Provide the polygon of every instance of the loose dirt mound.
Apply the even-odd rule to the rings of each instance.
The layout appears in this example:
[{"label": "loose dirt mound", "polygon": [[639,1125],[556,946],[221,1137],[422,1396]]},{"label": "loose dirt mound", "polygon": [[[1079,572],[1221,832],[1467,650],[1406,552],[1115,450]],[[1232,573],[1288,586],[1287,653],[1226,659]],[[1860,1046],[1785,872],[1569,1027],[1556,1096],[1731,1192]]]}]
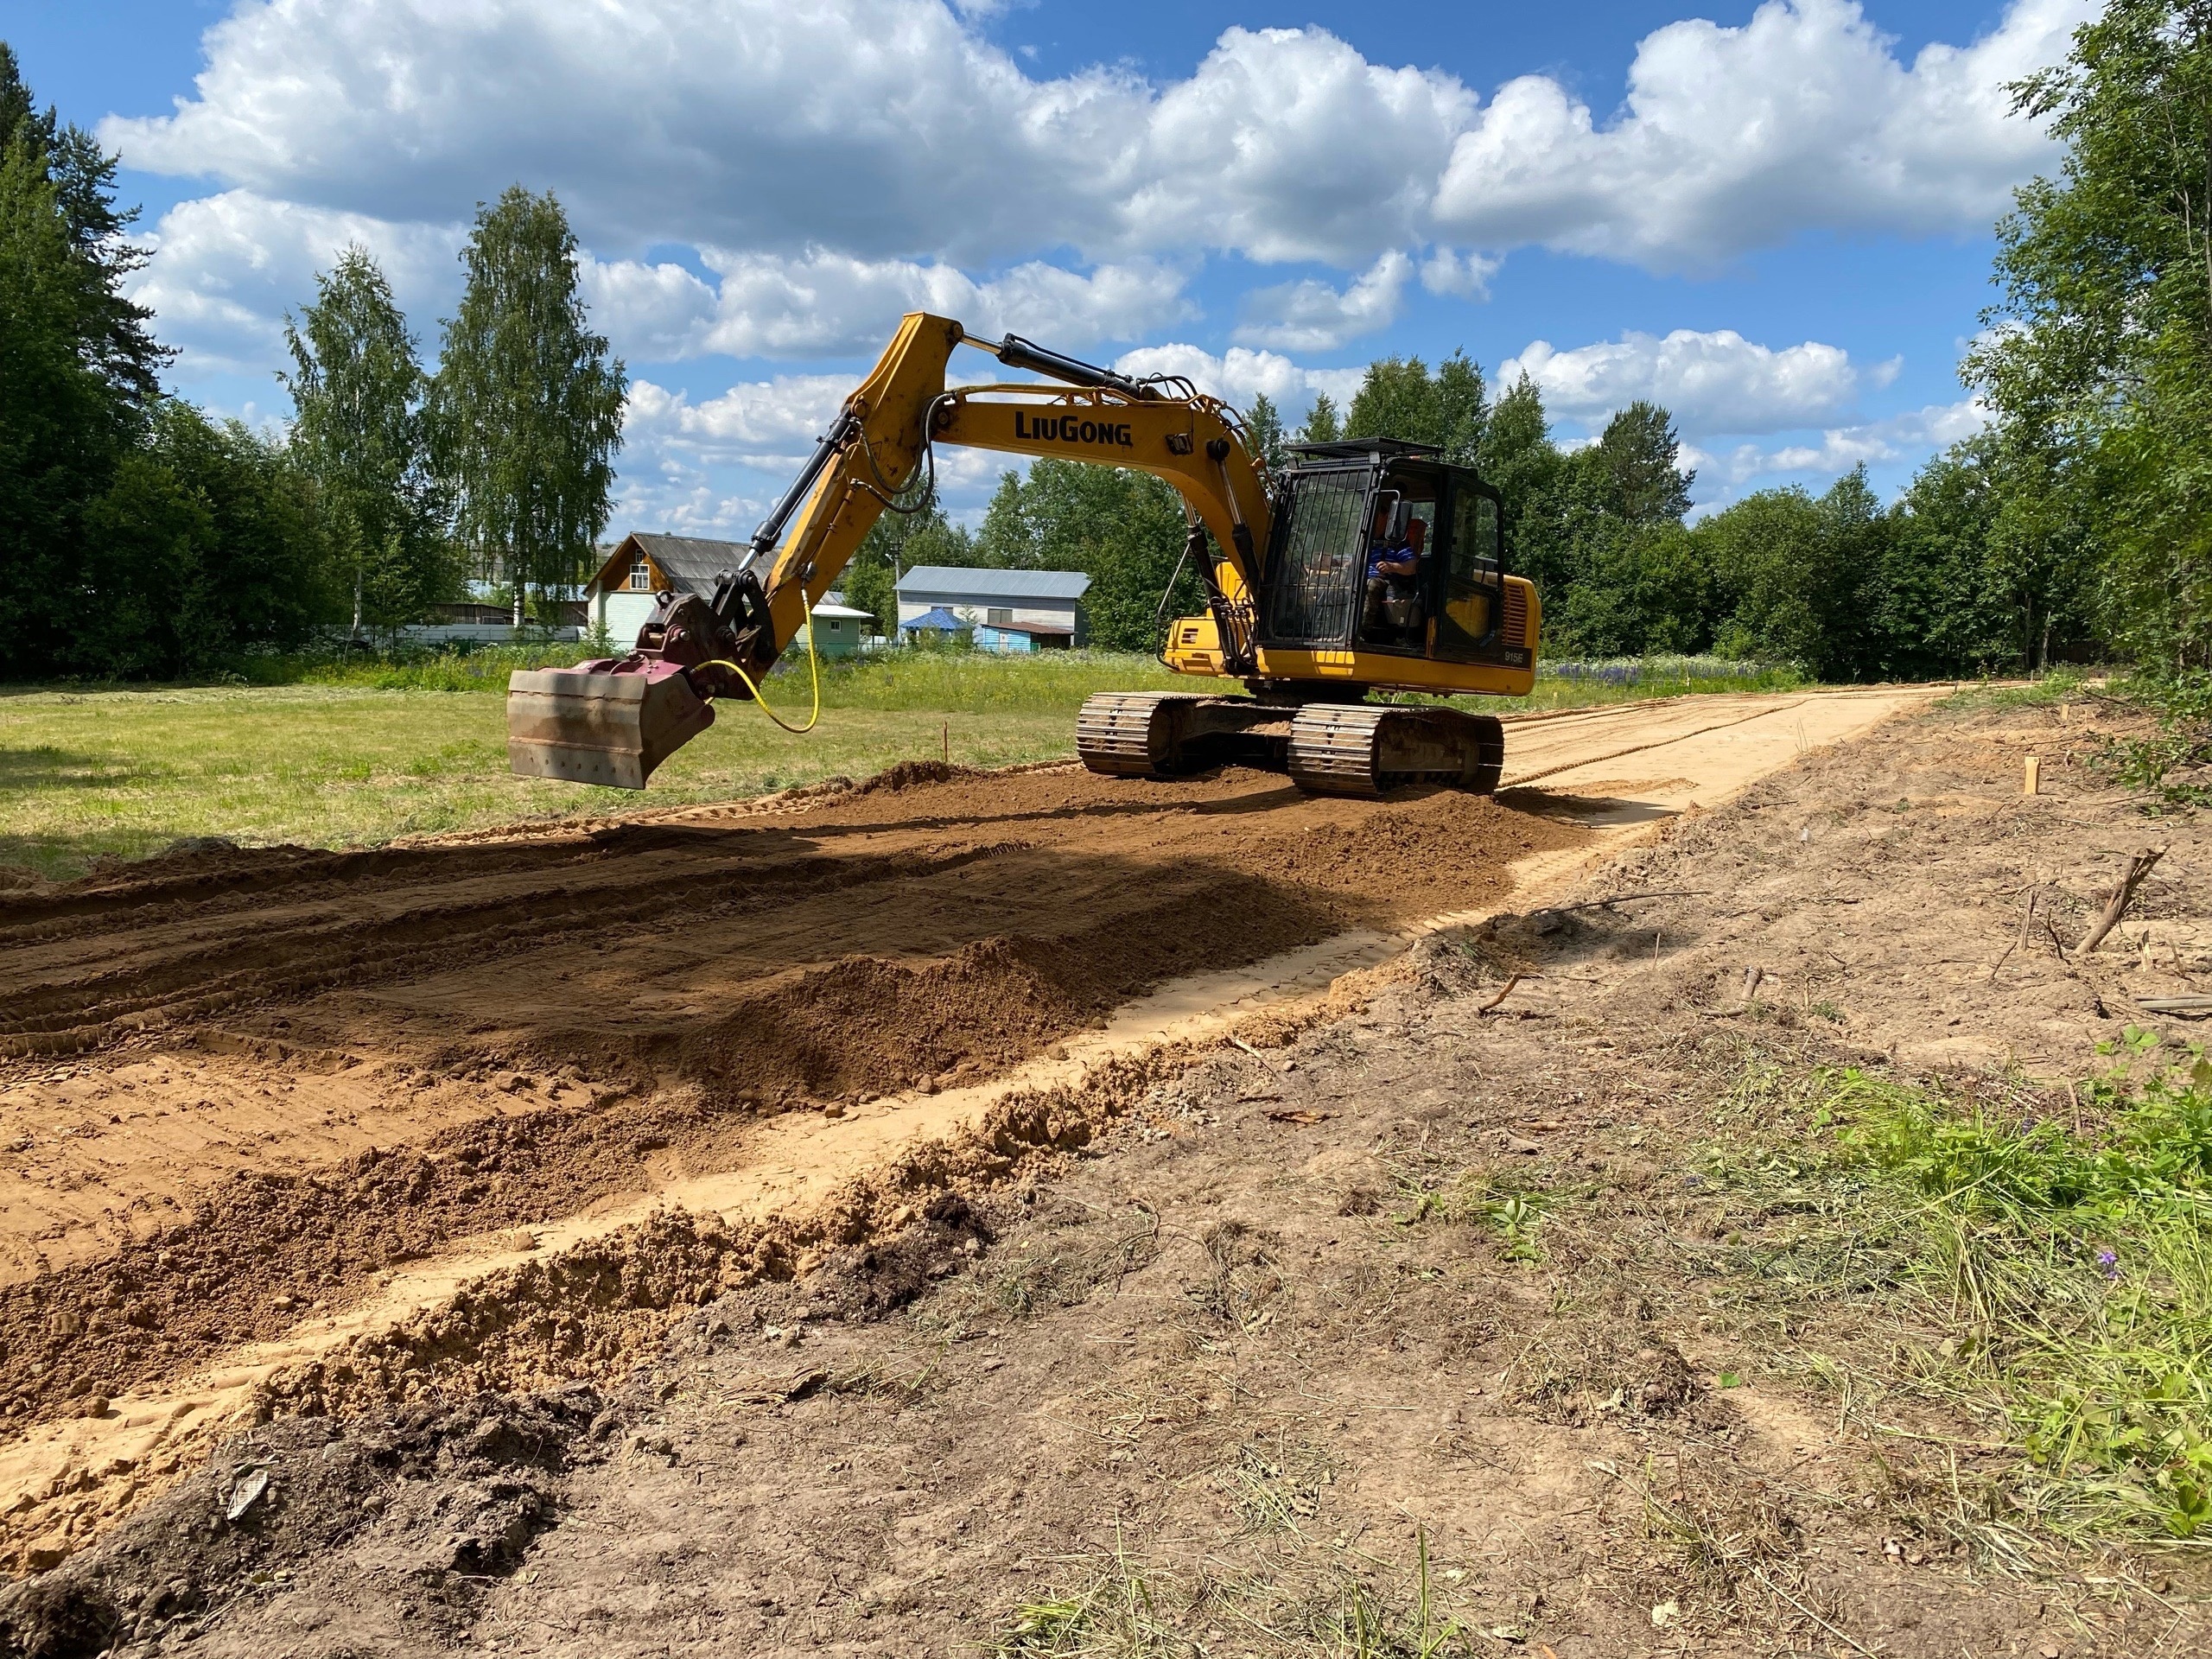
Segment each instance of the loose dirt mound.
[{"label": "loose dirt mound", "polygon": [[429,1403],[340,1427],[326,1420],[295,1419],[235,1440],[155,1511],[118,1533],[113,1556],[76,1563],[0,1599],[0,1651],[25,1659],[84,1659],[179,1626],[194,1630],[244,1589],[232,1613],[251,1611],[257,1585],[277,1592],[288,1580],[343,1553],[365,1583],[413,1600],[431,1639],[465,1629],[486,1582],[514,1571],[533,1537],[556,1521],[561,1477],[604,1456],[605,1402],[589,1387],[571,1387],[537,1396]]},{"label": "loose dirt mound", "polygon": [[1071,773],[967,774],[922,763],[871,788],[837,790],[767,817],[607,825],[518,841],[335,854],[204,849],[33,893],[0,895],[0,1034],[21,1056],[0,1070],[0,1414],[20,1425],[67,1414],[372,1294],[376,1274],[464,1236],[569,1215],[609,1194],[651,1186],[659,1169],[727,1166],[753,1114],[995,1076],[1173,976],[1241,964],[1339,933],[1496,899],[1511,860],[1581,836],[1568,821],[1444,792],[1381,803],[1306,800],[1274,778],[1238,773],[1162,788]]}]

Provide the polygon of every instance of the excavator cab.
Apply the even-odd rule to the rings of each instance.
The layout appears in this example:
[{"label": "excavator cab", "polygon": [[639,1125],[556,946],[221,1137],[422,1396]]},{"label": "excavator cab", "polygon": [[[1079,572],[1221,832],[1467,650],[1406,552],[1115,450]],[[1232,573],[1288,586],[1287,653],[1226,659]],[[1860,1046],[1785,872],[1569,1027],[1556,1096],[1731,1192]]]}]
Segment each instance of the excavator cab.
[{"label": "excavator cab", "polygon": [[[1273,475],[1268,533],[1241,603],[1216,603],[1212,616],[1181,618],[1171,631],[1162,659],[1179,672],[1242,677],[1250,696],[1242,698],[1181,693],[1097,694],[1078,717],[1078,752],[1091,770],[1160,778],[1227,761],[1282,770],[1306,792],[1374,796],[1399,785],[1432,782],[1487,793],[1498,785],[1504,737],[1498,719],[1429,702],[1375,702],[1373,693],[1526,695],[1533,682],[1537,613],[1532,586],[1507,573],[1501,498],[1471,469],[1446,462],[1437,447],[1380,438],[1292,445],[1290,464]],[[1387,547],[1396,571],[1370,575],[1370,555]]]},{"label": "excavator cab", "polygon": [[[1267,600],[1256,635],[1262,649],[1370,654],[1437,663],[1525,667],[1530,658],[1518,629],[1508,630],[1502,505],[1497,493],[1467,468],[1446,463],[1433,447],[1388,439],[1294,445],[1294,463],[1281,480],[1262,586]],[[1411,554],[1416,567],[1410,575],[1370,576],[1370,554],[1379,545]],[[1372,665],[1389,678],[1393,668],[1388,662]]]}]

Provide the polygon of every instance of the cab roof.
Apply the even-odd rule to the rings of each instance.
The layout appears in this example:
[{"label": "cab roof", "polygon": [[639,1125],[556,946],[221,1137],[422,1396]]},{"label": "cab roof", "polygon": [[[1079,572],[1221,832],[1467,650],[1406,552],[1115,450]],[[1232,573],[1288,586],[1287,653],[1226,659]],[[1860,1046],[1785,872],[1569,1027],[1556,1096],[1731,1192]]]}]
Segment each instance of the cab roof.
[{"label": "cab roof", "polygon": [[1408,458],[1441,460],[1444,451],[1440,446],[1382,437],[1371,437],[1350,440],[1312,442],[1293,442],[1285,446],[1288,452],[1301,455],[1331,459]]}]

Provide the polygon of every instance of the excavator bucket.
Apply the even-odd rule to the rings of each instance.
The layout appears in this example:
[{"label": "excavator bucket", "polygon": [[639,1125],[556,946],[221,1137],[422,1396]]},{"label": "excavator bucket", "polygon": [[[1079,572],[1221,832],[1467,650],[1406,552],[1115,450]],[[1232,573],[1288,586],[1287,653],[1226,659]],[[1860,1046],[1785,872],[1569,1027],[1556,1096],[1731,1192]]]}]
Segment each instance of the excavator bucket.
[{"label": "excavator bucket", "polygon": [[517,671],[511,676],[507,708],[511,770],[516,774],[641,791],[659,763],[714,721],[713,708],[694,691],[681,666],[656,661],[639,669],[615,672],[583,664],[575,669]]}]

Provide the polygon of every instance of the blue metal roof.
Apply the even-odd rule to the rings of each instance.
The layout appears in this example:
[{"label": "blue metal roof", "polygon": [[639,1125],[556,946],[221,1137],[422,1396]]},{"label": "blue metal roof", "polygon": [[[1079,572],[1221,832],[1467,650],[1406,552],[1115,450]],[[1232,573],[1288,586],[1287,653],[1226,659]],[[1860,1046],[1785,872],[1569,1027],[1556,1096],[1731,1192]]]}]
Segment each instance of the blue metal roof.
[{"label": "blue metal roof", "polygon": [[899,624],[901,629],[931,629],[950,631],[967,631],[976,625],[963,620],[941,606]]},{"label": "blue metal roof", "polygon": [[1083,573],[1073,571],[916,566],[899,578],[898,587],[900,597],[953,595],[968,598],[1077,600],[1086,592],[1091,579]]}]

